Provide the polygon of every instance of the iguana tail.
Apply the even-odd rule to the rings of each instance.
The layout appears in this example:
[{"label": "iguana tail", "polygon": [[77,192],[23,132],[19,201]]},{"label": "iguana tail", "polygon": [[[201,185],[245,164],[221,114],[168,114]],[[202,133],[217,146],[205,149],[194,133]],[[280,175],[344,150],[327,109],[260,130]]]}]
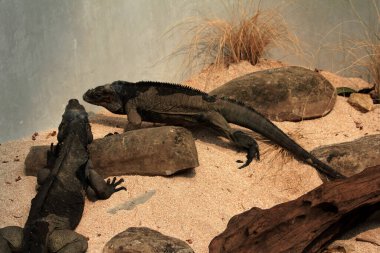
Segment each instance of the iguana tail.
[{"label": "iguana tail", "polygon": [[247,128],[260,134],[294,154],[297,158],[311,165],[320,172],[332,179],[346,178],[344,176],[332,168],[315,157],[294,141],[280,129],[264,116],[253,109],[248,107],[241,103],[231,100],[225,99],[221,99],[217,110],[221,113],[228,122]]}]

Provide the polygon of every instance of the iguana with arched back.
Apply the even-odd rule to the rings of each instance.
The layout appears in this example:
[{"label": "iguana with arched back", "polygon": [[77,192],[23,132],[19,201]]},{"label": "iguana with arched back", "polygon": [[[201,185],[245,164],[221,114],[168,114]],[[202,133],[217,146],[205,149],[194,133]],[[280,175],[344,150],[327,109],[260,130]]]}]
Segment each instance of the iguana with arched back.
[{"label": "iguana with arched back", "polygon": [[249,165],[254,158],[259,159],[259,150],[256,141],[250,136],[241,131],[232,129],[228,123],[232,123],[249,129],[258,133],[291,152],[297,158],[313,166],[321,173],[332,179],[344,178],[344,176],[319,160],[304,149],[294,141],[280,129],[264,116],[253,109],[248,107],[241,103],[229,99],[219,98],[215,96],[211,96],[206,93],[190,87],[177,84],[141,81],[136,83],[124,81],[116,81],[112,83],[100,86],[89,90],[83,95],[83,99],[89,103],[102,106],[114,113],[128,115],[128,124],[125,129],[128,130],[139,128],[142,121],[157,122],[182,125],[187,124],[205,124],[217,130],[223,135],[232,141],[238,146],[247,150],[247,160],[241,168]]},{"label": "iguana with arched back", "polygon": [[63,253],[67,252],[74,253],[84,253],[87,249],[87,238],[73,231],[81,219],[84,208],[85,194],[92,200],[107,199],[114,193],[125,188],[116,186],[122,183],[123,179],[105,182],[91,167],[87,146],[93,139],[87,113],[82,105],[75,99],[71,99],[65,109],[57,136],[58,143],[54,148],[53,144],[47,155],[47,166],[39,171],[37,178],[39,185],[38,191],[32,202],[28,218],[24,228],[13,226],[0,229],[0,252],[44,253],[50,252]]}]

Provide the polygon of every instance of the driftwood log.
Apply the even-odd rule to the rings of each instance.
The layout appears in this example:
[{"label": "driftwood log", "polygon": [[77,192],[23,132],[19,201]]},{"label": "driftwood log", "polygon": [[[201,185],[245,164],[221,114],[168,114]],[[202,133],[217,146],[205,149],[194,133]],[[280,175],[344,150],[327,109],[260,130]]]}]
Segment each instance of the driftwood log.
[{"label": "driftwood log", "polygon": [[[149,128],[131,131],[121,134],[114,135],[99,139],[94,140],[88,147],[91,160],[95,170],[104,177],[123,175],[161,175],[165,176],[174,174],[178,171],[199,166],[197,152],[192,134],[186,128],[170,126]],[[47,150],[51,147],[47,146],[34,146],[31,149],[25,161],[25,174],[35,176],[38,169],[43,168],[46,164]]]},{"label": "driftwood log", "polygon": [[226,230],[212,240],[209,246],[210,253],[233,252],[257,252],[261,253],[280,252],[321,252],[333,240],[338,236],[380,209],[380,166],[376,166],[367,169],[360,173],[347,179],[327,182],[306,194],[295,200],[281,204],[265,210],[254,208],[233,217],[228,224]]}]

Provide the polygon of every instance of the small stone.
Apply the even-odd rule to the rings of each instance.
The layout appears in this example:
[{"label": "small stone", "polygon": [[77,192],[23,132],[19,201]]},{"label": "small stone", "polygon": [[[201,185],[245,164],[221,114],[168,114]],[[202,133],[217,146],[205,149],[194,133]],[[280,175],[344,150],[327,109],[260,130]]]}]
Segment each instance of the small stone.
[{"label": "small stone", "polygon": [[348,103],[349,103],[357,109],[363,112],[368,112],[372,110],[373,110],[373,101],[370,96],[370,95],[367,94],[353,93],[349,96]]},{"label": "small stone", "polygon": [[33,141],[37,139],[35,138],[39,135],[38,132],[36,132],[32,135],[32,139]]},{"label": "small stone", "polygon": [[128,253],[126,252],[143,253],[167,252],[174,253],[194,253],[190,246],[185,242],[175,238],[164,235],[157,231],[144,227],[130,227],[125,231],[118,234],[111,239],[105,246],[102,253]]},{"label": "small stone", "polygon": [[356,128],[360,129],[358,130],[363,130],[363,126],[361,122],[354,121]]},{"label": "small stone", "polygon": [[49,137],[54,137],[55,136],[57,132],[55,131],[51,131],[53,132],[48,133],[46,137],[47,140]]},{"label": "small stone", "polygon": [[17,182],[21,180],[21,177],[19,175],[15,180],[15,182]]}]

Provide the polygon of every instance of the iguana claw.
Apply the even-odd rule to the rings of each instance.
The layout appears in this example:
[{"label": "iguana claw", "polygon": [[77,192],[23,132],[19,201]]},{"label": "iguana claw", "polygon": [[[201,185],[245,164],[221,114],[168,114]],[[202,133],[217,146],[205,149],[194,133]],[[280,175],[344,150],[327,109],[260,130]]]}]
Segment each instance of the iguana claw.
[{"label": "iguana claw", "polygon": [[258,147],[257,145],[253,145],[248,149],[247,156],[247,160],[243,165],[238,168],[241,169],[249,165],[255,158],[259,161],[260,160],[260,156]]}]

